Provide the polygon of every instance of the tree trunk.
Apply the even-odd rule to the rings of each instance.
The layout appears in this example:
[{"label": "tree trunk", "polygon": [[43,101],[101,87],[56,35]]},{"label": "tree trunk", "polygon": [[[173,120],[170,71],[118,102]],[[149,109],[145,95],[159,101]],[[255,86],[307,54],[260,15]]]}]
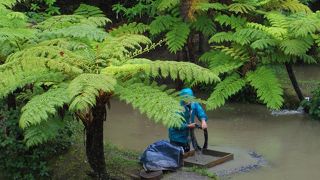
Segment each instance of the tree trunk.
[{"label": "tree trunk", "polygon": [[16,98],[14,94],[12,93],[8,95],[7,100],[7,105],[9,110],[12,109],[14,109],[15,111],[16,107]]},{"label": "tree trunk", "polygon": [[293,87],[300,101],[304,100],[304,97],[299,86],[294,73],[292,67],[292,65],[288,63],[285,64],[287,72]]},{"label": "tree trunk", "polygon": [[97,102],[96,104],[92,109],[92,121],[85,124],[86,132],[86,153],[88,161],[96,176],[98,176],[98,179],[107,179],[106,168],[105,158],[104,154],[103,133],[103,123],[106,119],[107,111],[105,106],[105,102],[97,98]]}]

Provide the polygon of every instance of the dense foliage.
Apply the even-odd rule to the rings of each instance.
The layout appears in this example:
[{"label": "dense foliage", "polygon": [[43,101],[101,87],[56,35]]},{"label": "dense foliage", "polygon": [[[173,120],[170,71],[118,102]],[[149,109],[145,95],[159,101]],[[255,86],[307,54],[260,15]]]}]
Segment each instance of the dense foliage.
[{"label": "dense foliage", "polygon": [[312,118],[318,120],[320,120],[320,89],[318,86],[312,93],[312,97],[310,98],[306,98],[301,104]]},{"label": "dense foliage", "polygon": [[[12,110],[4,109],[5,105],[1,103],[2,110],[0,112],[0,166],[1,174],[7,178],[12,179],[24,179],[28,180],[33,179],[38,179],[45,178],[49,177],[50,170],[47,163],[48,159],[65,151],[71,144],[71,137],[72,131],[71,126],[64,126],[64,128],[60,129],[58,137],[53,140],[49,142],[33,148],[29,148],[25,145],[24,138],[25,134],[19,126],[19,122],[20,108],[16,110]],[[72,125],[69,123],[65,123],[65,125]],[[65,121],[71,122],[69,121],[65,119]],[[6,173],[2,174],[4,171]]]},{"label": "dense foliage", "polygon": [[[163,36],[170,51],[175,53],[186,48],[189,49],[189,55],[193,52],[190,45],[195,37],[196,34],[207,37],[212,48],[200,57],[200,61],[206,63],[211,71],[219,74],[224,80],[217,84],[213,92],[207,102],[207,109],[214,109],[219,107],[225,103],[227,99],[244,89],[250,86],[256,90],[257,98],[269,108],[273,109],[277,109],[281,108],[283,101],[283,89],[273,69],[277,66],[285,66],[290,69],[292,64],[297,62],[312,63],[317,63],[318,51],[318,38],[320,19],[319,12],[312,12],[307,5],[309,1],[288,0],[282,1],[275,0],[259,1],[253,0],[217,1],[213,2],[205,0],[175,1],[156,0],[148,1],[144,1],[138,0],[135,6],[131,7],[126,7],[121,4],[114,5],[114,11],[121,14],[130,21],[143,21],[149,24],[149,31],[152,36]],[[148,21],[138,19],[147,15],[150,17]],[[292,73],[288,71],[290,78],[295,84]]]}]

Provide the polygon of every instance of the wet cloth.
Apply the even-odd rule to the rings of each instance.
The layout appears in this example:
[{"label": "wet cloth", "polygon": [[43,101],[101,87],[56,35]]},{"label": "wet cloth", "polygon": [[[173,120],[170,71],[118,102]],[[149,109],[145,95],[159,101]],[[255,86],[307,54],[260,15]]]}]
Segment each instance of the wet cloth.
[{"label": "wet cloth", "polygon": [[147,171],[170,170],[175,170],[181,167],[183,162],[183,148],[179,146],[176,146],[165,140],[161,140],[154,143],[148,146],[146,150],[144,152],[140,159],[140,161],[143,165],[144,169]]}]

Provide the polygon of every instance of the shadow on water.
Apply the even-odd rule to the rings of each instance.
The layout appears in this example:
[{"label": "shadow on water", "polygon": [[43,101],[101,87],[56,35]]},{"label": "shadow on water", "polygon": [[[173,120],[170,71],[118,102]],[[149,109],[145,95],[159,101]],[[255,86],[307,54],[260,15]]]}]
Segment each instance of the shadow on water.
[{"label": "shadow on water", "polygon": [[[273,116],[264,106],[248,104],[233,103],[225,106],[215,111],[208,112],[209,119],[208,124],[209,128],[209,146],[225,146],[253,150],[263,155],[269,163],[269,166],[252,172],[239,175],[231,178],[237,180],[253,180],[257,179],[262,180],[279,179],[281,180],[320,179],[320,171],[317,169],[320,165],[320,156],[319,152],[320,146],[320,124],[316,121],[312,121],[304,115],[298,114],[283,116]],[[167,130],[160,124],[155,124],[137,111],[133,110],[130,106],[118,101],[114,101],[105,126],[105,136],[106,140],[125,148],[142,151],[150,144],[161,139],[167,139]]]}]

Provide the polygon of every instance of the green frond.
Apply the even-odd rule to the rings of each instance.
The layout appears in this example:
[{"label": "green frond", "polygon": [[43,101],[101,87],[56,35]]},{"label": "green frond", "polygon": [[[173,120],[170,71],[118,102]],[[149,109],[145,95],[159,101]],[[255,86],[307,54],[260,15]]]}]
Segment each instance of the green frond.
[{"label": "green frond", "polygon": [[318,16],[314,13],[306,15],[304,14],[294,15],[290,17],[290,21],[289,28],[292,33],[297,37],[305,37],[320,31],[320,17],[316,17]]},{"label": "green frond", "polygon": [[288,39],[281,42],[280,43],[280,47],[283,52],[287,55],[297,55],[306,54],[306,52],[310,49],[312,44],[313,44],[313,40],[310,38],[305,38],[303,39]]},{"label": "green frond", "polygon": [[318,62],[314,57],[306,54],[301,54],[303,55],[298,55],[299,58],[303,60],[303,62],[310,64],[314,64]]},{"label": "green frond", "polygon": [[69,106],[69,109],[74,112],[79,111],[80,111],[93,107],[96,103],[96,99],[99,95],[99,92],[102,91],[107,93],[113,91],[116,84],[116,80],[113,77],[102,74],[81,74],[71,81],[68,87],[66,92],[71,100],[71,102]]},{"label": "green frond", "polygon": [[169,51],[175,53],[183,48],[185,44],[186,43],[190,32],[190,28],[189,27],[186,23],[181,22],[176,24],[175,24],[171,30],[166,34],[166,44],[168,45]]},{"label": "green frond", "polygon": [[105,16],[103,12],[99,8],[95,6],[91,6],[86,4],[80,4],[80,6],[75,10],[73,14],[78,15],[80,15],[86,17],[103,17]]},{"label": "green frond", "polygon": [[159,3],[157,8],[161,11],[168,9],[170,9],[180,4],[180,0],[160,0],[160,3]]},{"label": "green frond", "polygon": [[250,46],[254,49],[262,50],[267,49],[271,47],[275,47],[278,43],[278,41],[274,39],[260,39],[255,41],[250,45]]},{"label": "green frond", "polygon": [[224,53],[225,53],[225,54],[230,56],[235,59],[241,60],[242,61],[246,61],[248,60],[250,56],[249,57],[248,51],[245,47],[241,46],[228,47],[222,46],[214,46],[214,48],[222,50],[220,51]]},{"label": "green frond", "polygon": [[25,129],[24,137],[24,141],[26,142],[27,147],[30,147],[38,145],[51,140],[57,137],[58,134],[59,136],[59,131],[65,127],[66,126],[64,122],[62,120],[56,119],[49,119],[51,120],[41,122],[41,123],[37,125],[33,125]]},{"label": "green frond", "polygon": [[145,36],[141,35],[133,34],[127,34],[117,37],[109,36],[101,43],[98,46],[97,53],[98,51],[98,58],[100,58],[106,60],[107,62],[112,64],[127,60],[127,58],[130,58],[130,52],[137,50],[141,50],[143,49],[142,45],[148,45],[152,44],[151,40]]},{"label": "green frond", "polygon": [[209,43],[219,43],[228,42],[232,42],[234,38],[234,32],[233,32],[227,31],[229,32],[221,32],[217,33],[214,35],[209,39]]},{"label": "green frond", "polygon": [[227,6],[225,4],[219,3],[213,3],[199,2],[201,3],[197,3],[196,10],[205,11],[207,11],[211,9],[218,10],[223,10],[227,9]]},{"label": "green frond", "polygon": [[57,108],[62,107],[64,104],[69,103],[70,99],[67,93],[66,92],[66,88],[63,86],[60,87],[51,89],[44,93],[40,95],[35,96],[22,108],[22,112],[19,123],[19,126],[24,129],[29,127],[31,126],[38,125],[44,121],[46,121],[51,117],[52,117],[56,114],[57,110]]},{"label": "green frond", "polygon": [[124,85],[117,85],[115,93],[119,96],[120,100],[126,101],[126,103],[130,103],[134,108],[138,109],[141,113],[145,113],[148,117],[156,122],[160,122],[168,127],[179,127],[184,118],[178,113],[182,111],[182,107],[180,104],[176,94],[172,94],[172,90],[168,93],[154,84],[155,85],[149,85],[142,83],[128,83]]},{"label": "green frond", "polygon": [[180,21],[179,19],[169,15],[160,15],[162,16],[158,16],[151,22],[150,27],[150,32],[152,35],[156,35],[160,33],[168,30],[175,24]]},{"label": "green frond", "polygon": [[273,27],[279,27],[284,28],[288,27],[289,23],[288,18],[284,15],[278,12],[269,12],[271,13],[266,13],[265,16]]},{"label": "green frond", "polygon": [[290,11],[295,13],[298,12],[310,13],[312,12],[309,7],[300,2],[298,1],[300,0],[286,0],[281,3],[281,5],[282,9]]},{"label": "green frond", "polygon": [[245,80],[243,80],[238,74],[234,74],[229,76],[222,81],[215,87],[213,92],[207,100],[206,105],[207,110],[212,110],[217,108],[225,104],[225,101],[231,96],[235,94],[242,89],[245,85]]},{"label": "green frond", "polygon": [[275,109],[280,109],[282,105],[283,101],[283,90],[274,72],[269,68],[263,66],[252,72],[247,73],[246,78],[247,81],[256,89],[258,98],[264,103],[265,103],[268,108]]},{"label": "green frond", "polygon": [[243,65],[243,62],[238,60],[233,59],[231,56],[224,54],[226,53],[215,51],[210,51],[205,53],[200,57],[201,62],[202,61],[204,61],[208,63],[209,64],[209,68],[213,73],[218,74],[222,73],[229,72],[238,68]]},{"label": "green frond", "polygon": [[45,31],[42,33],[40,35],[41,38],[51,39],[56,38],[68,38],[66,37],[75,38],[86,39],[90,40],[94,40],[100,42],[101,42],[106,38],[107,34],[103,29],[100,29],[95,27],[91,25],[86,24],[83,24],[79,25],[75,25],[60,29],[57,29],[53,31]]},{"label": "green frond", "polygon": [[248,13],[254,11],[256,9],[255,6],[249,5],[251,4],[241,3],[233,3],[228,6],[229,11],[235,12],[236,14],[241,13]]},{"label": "green frond", "polygon": [[152,77],[157,77],[159,76],[164,78],[169,77],[174,80],[179,79],[186,81],[186,82],[199,83],[203,82],[208,83],[215,82],[220,80],[217,75],[211,72],[207,69],[189,62],[184,62],[166,61],[160,60],[156,61],[152,61],[144,59],[132,59],[130,64],[125,64],[121,66],[110,66],[102,70],[103,73],[113,75],[115,76],[120,75],[125,76],[129,75],[132,76],[138,73],[144,73]]},{"label": "green frond", "polygon": [[225,15],[217,15],[214,20],[220,24],[220,25],[225,26],[229,26],[233,29],[239,28],[244,26],[246,23],[248,21],[244,18],[240,16],[236,16],[232,15],[231,16]]},{"label": "green frond", "polygon": [[198,31],[203,33],[203,34],[208,36],[213,35],[216,31],[214,22],[208,17],[206,16],[200,16],[196,18],[196,21],[192,22],[191,27]]},{"label": "green frond", "polygon": [[133,23],[125,24],[121,26],[116,28],[117,29],[112,29],[112,31],[110,33],[111,35],[116,36],[127,34],[141,34],[145,32],[149,29],[149,26],[142,23],[138,23],[134,22]]},{"label": "green frond", "polygon": [[[257,23],[247,23],[246,26],[250,27],[249,30],[256,34],[253,34],[255,39],[266,39],[271,38],[267,36],[272,36],[272,37],[277,39],[280,40],[285,39],[288,34],[288,33],[287,29],[279,27],[268,27],[264,25]],[[253,29],[257,30],[255,31],[255,33]],[[250,28],[254,28],[252,29],[250,30]]]}]

